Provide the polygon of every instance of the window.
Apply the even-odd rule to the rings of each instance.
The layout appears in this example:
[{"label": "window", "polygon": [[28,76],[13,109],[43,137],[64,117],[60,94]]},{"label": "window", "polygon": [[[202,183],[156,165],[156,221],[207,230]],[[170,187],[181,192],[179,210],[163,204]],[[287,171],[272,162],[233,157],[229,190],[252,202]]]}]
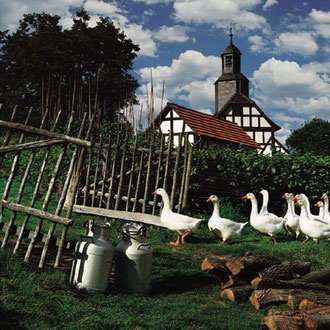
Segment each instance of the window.
[{"label": "window", "polygon": [[226,55],[225,57],[225,61],[226,67],[232,67],[233,64],[232,57],[231,55]]}]

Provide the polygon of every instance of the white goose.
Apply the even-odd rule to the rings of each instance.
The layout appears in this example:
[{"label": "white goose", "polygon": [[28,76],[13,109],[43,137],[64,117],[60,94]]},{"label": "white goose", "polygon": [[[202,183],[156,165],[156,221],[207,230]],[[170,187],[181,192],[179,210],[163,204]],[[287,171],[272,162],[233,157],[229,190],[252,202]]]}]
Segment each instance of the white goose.
[{"label": "white goose", "polygon": [[180,245],[180,236],[181,238],[181,243],[185,245],[185,237],[190,233],[196,231],[199,225],[204,219],[198,219],[188,216],[176,213],[171,210],[169,196],[163,188],[159,188],[152,193],[161,196],[163,200],[164,204],[161,214],[161,218],[160,219],[162,224],[171,231],[173,231],[178,234],[176,242],[170,242],[171,245]]},{"label": "white goose", "polygon": [[[299,219],[300,228],[303,233],[308,237],[312,238],[315,242],[316,245],[319,239],[325,239],[330,237],[330,225],[320,221],[314,219],[310,219],[308,215],[308,211],[306,203],[304,199],[299,195],[298,195],[294,197],[294,200],[296,200],[296,205],[299,205],[301,208],[301,213]],[[306,240],[302,242],[304,243]]]},{"label": "white goose", "polygon": [[298,238],[300,233],[299,220],[299,215],[295,213],[294,204],[293,198],[294,198],[293,194],[291,193],[286,193],[281,197],[286,198],[286,199],[288,206],[287,211],[284,217],[284,225],[287,230],[289,233],[294,232],[296,236],[296,241]]},{"label": "white goose", "polygon": [[325,210],[324,216],[324,220],[325,220],[329,223],[330,223],[330,219],[329,204],[329,199],[328,195],[324,193],[321,197],[324,201],[324,212]]},{"label": "white goose", "polygon": [[263,189],[264,190],[259,191],[260,195],[261,193],[263,197],[263,203],[261,209],[259,213],[260,214],[268,213],[268,209],[269,195],[268,191]]},{"label": "white goose", "polygon": [[258,231],[263,234],[267,234],[273,238],[274,243],[277,243],[275,236],[278,233],[282,230],[283,226],[284,219],[279,217],[274,214],[270,213],[266,213],[262,214],[258,213],[258,209],[257,200],[253,193],[249,193],[241,198],[251,200],[252,208],[251,207],[250,222],[251,226]]},{"label": "white goose", "polygon": [[322,218],[323,220],[325,215],[325,210],[324,203],[322,201],[319,201],[313,205],[319,207],[319,212],[318,217]]},{"label": "white goose", "polygon": [[220,217],[219,210],[219,198],[215,195],[211,195],[207,200],[207,202],[213,202],[214,209],[211,217],[208,222],[208,226],[210,231],[217,237],[222,239],[222,243],[224,243],[228,240],[230,240],[233,238],[239,237],[243,228],[248,222],[242,223],[238,223],[229,219],[224,218]]},{"label": "white goose", "polygon": [[293,200],[296,201],[297,199],[298,198],[303,200],[304,202],[305,207],[306,205],[306,210],[308,217],[310,220],[314,220],[322,222],[326,224],[327,223],[323,218],[318,215],[315,215],[311,213],[310,208],[310,203],[308,198],[305,194],[301,193],[301,194],[296,195]]}]

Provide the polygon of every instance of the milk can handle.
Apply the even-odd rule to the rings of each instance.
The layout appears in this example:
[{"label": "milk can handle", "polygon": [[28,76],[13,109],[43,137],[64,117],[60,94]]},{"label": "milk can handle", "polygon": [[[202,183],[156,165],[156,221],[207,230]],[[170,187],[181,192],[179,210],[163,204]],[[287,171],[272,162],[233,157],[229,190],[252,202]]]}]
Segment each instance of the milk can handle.
[{"label": "milk can handle", "polygon": [[95,242],[93,238],[93,237],[85,235],[81,235],[80,237],[81,241],[84,241],[88,243],[92,243],[95,244]]},{"label": "milk can handle", "polygon": [[137,250],[140,250],[140,247],[147,247],[149,250],[151,246],[151,244],[147,243],[141,243],[137,248]]}]

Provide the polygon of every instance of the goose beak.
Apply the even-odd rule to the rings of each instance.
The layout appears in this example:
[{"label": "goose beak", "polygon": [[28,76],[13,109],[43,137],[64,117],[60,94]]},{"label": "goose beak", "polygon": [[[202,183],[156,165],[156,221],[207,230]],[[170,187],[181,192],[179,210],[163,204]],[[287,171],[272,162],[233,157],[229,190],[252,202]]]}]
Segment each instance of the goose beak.
[{"label": "goose beak", "polygon": [[293,200],[296,201],[297,201],[297,196],[294,196]]},{"label": "goose beak", "polygon": [[299,202],[297,201],[293,204],[298,205],[299,205]]},{"label": "goose beak", "polygon": [[319,203],[318,202],[313,205],[315,206],[319,206]]},{"label": "goose beak", "polygon": [[262,191],[259,191],[260,194],[262,194]]},{"label": "goose beak", "polygon": [[321,199],[324,199],[325,197],[324,193],[321,197]]},{"label": "goose beak", "polygon": [[209,197],[206,202],[211,202],[211,197]]},{"label": "goose beak", "polygon": [[247,199],[248,197],[249,196],[245,195],[241,198],[243,199]]},{"label": "goose beak", "polygon": [[282,198],[286,198],[286,197],[285,193],[282,197]]},{"label": "goose beak", "polygon": [[155,195],[157,194],[157,190],[156,190],[151,193]]}]

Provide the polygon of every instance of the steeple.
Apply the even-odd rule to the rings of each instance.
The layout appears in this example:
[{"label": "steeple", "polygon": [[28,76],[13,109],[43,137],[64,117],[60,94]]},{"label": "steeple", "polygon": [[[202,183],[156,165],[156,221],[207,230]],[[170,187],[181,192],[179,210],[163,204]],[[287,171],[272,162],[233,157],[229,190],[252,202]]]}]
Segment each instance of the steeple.
[{"label": "steeple", "polygon": [[221,54],[222,62],[222,74],[215,83],[215,112],[218,113],[225,104],[234,93],[238,92],[244,94],[245,96],[249,96],[249,81],[241,72],[241,57],[242,53],[240,51],[233,43],[233,36],[232,27],[230,27],[230,35],[229,33],[230,43]]}]

